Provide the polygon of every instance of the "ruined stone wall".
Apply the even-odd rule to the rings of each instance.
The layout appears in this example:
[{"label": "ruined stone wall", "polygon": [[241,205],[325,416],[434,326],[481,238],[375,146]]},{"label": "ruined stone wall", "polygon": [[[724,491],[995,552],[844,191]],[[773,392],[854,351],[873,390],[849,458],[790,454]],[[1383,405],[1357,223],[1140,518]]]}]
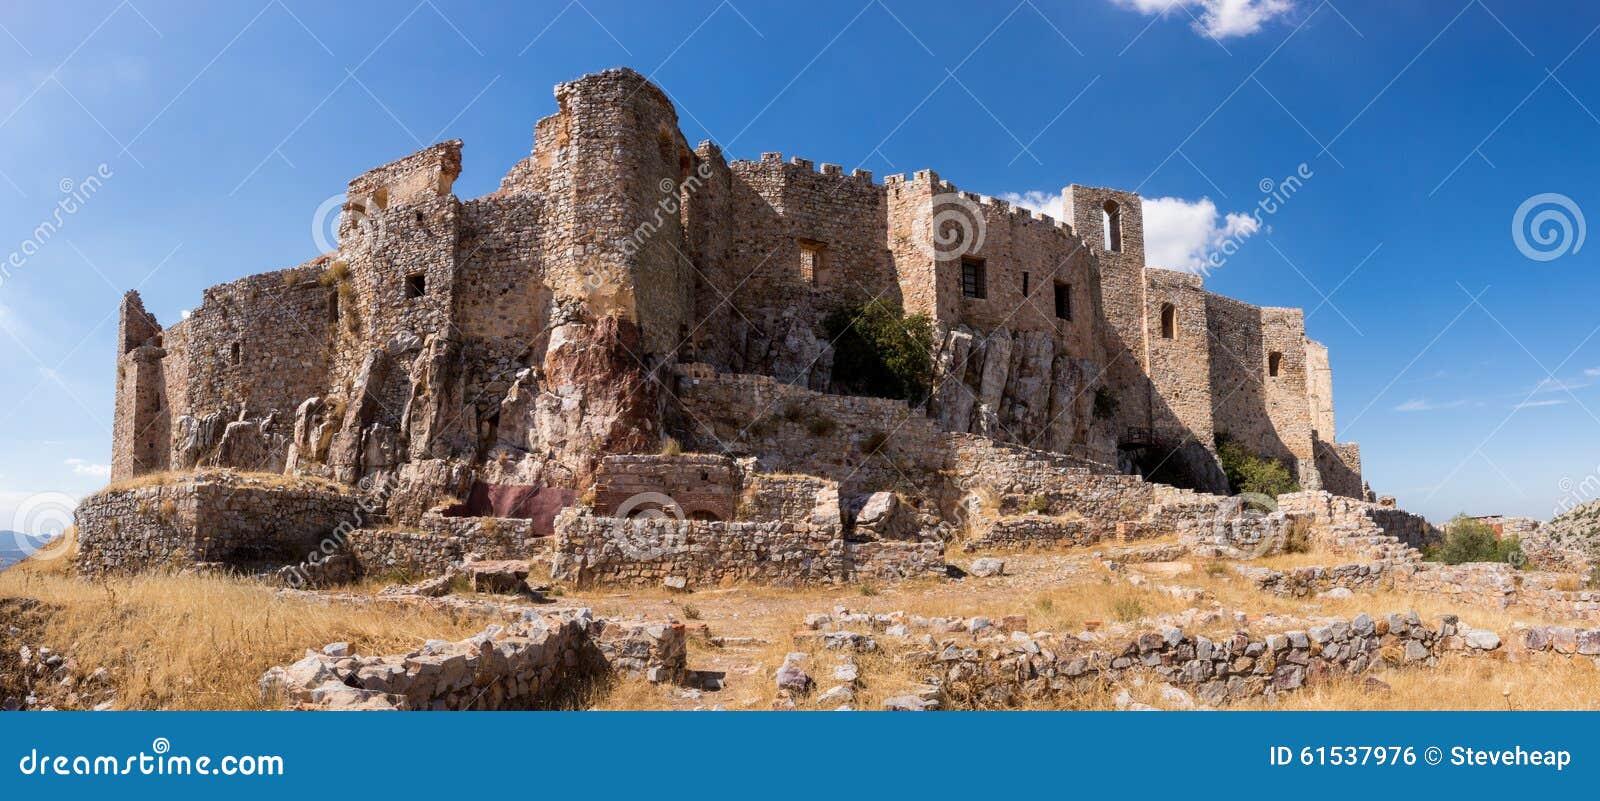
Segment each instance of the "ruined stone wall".
[{"label": "ruined stone wall", "polygon": [[[590,686],[612,672],[599,641],[607,623],[586,610],[539,614],[531,612],[508,626],[495,625],[480,634],[455,643],[431,641],[408,655],[364,656],[348,653],[344,643],[311,653],[297,663],[270,668],[258,681],[263,702],[313,709],[373,709],[435,711],[563,709],[581,703]],[[671,639],[675,647],[649,649],[676,654],[672,664],[663,663],[664,672],[681,674],[683,628],[664,627],[658,640]]]},{"label": "ruined stone wall", "polygon": [[[1206,305],[1210,338],[1210,366],[1215,428],[1258,455],[1284,461],[1305,490],[1321,487],[1311,439],[1311,409],[1307,394],[1306,355],[1303,319],[1301,310],[1258,307],[1207,292]],[[1277,375],[1270,374],[1273,360],[1277,362]]]},{"label": "ruined stone wall", "polygon": [[841,513],[837,483],[813,476],[757,474],[747,476],[738,518],[747,521],[808,521],[817,525],[837,524]]},{"label": "ruined stone wall", "polygon": [[711,262],[707,278],[724,297],[701,297],[730,328],[700,333],[729,340],[722,369],[771,375],[785,382],[825,390],[832,367],[823,323],[830,312],[878,297],[897,306],[901,301],[885,242],[887,227],[884,191],[864,169],[845,176],[840,165],[820,164],[796,156],[785,163],[779,153],[765,153],[759,162],[733,161],[726,218],[722,220],[728,243],[720,261]]},{"label": "ruined stone wall", "polygon": [[[123,310],[113,442],[113,477],[218,464],[355,481],[397,478],[396,520],[409,524],[437,501],[481,482],[529,489],[586,490],[601,456],[659,451],[672,364],[700,358],[717,370],[757,373],[771,378],[696,375],[681,386],[669,432],[695,450],[757,459],[756,472],[809,472],[836,483],[846,499],[898,487],[927,513],[943,500],[914,496],[939,480],[950,454],[945,432],[973,434],[1113,464],[1131,429],[1181,428],[1207,458],[1208,431],[1231,426],[1297,460],[1304,486],[1328,485],[1358,492],[1359,456],[1341,445],[1314,452],[1312,430],[1331,416],[1324,350],[1306,342],[1299,312],[1251,307],[1204,294],[1195,278],[1145,268],[1141,200],[1132,193],[1075,186],[1066,190],[1070,226],[959,190],[929,170],[874,183],[870,173],[771,154],[730,164],[710,142],[690,150],[667,95],[632,70],[609,70],[557,86],[558,112],[537,122],[532,151],[490,196],[461,202],[451,192],[462,167],[460,141],[442,142],[357,176],[348,183],[338,250],[297,267],[213,287],[189,319],[163,331],[133,297]],[[936,321],[936,393],[925,412],[896,402],[804,392],[831,388],[831,354],[819,328],[827,310],[879,295]],[[1281,380],[1239,400],[1220,398],[1275,347],[1283,353]],[[983,260],[985,298],[962,296],[962,255]],[[1164,302],[1176,306],[1177,337],[1155,343]],[[1219,359],[1214,309],[1226,307],[1220,336],[1250,358]],[[1098,479],[1084,484],[1095,497],[1149,492]],[[1054,286],[1071,285],[1071,320],[1056,316]],[[961,209],[976,216],[953,243],[944,225]],[[1106,243],[1106,203],[1115,203],[1121,241]],[[1094,413],[1101,391],[1116,401],[1114,414]]]},{"label": "ruined stone wall", "polygon": [[1365,499],[1365,485],[1362,478],[1360,445],[1356,443],[1330,443],[1319,438],[1314,441],[1317,468],[1323,489],[1334,494],[1352,498]]},{"label": "ruined stone wall", "polygon": [[1304,343],[1306,358],[1307,393],[1310,408],[1311,426],[1316,437],[1331,444],[1336,441],[1332,387],[1332,374],[1327,347],[1319,342],[1308,339]]},{"label": "ruined stone wall", "polygon": [[666,586],[681,589],[752,583],[788,586],[846,583],[866,579],[897,579],[944,571],[942,542],[846,542],[839,526],[788,522],[716,522],[665,518],[622,520],[594,515],[575,506],[558,515],[552,578],[578,585]]},{"label": "ruined stone wall", "polygon": [[1394,541],[1408,549],[1420,550],[1441,540],[1442,532],[1423,517],[1400,509],[1321,491],[1307,491],[1278,495],[1278,508],[1289,515],[1309,518],[1314,525],[1313,536],[1321,538],[1326,546],[1335,552],[1354,553],[1369,545],[1372,538]]},{"label": "ruined stone wall", "polygon": [[1147,299],[1144,324],[1149,332],[1149,376],[1154,388],[1150,423],[1161,441],[1173,445],[1190,438],[1209,450],[1213,445],[1213,389],[1210,372],[1210,338],[1208,332],[1205,297],[1200,276],[1155,269],[1147,269]]},{"label": "ruined stone wall", "polygon": [[602,460],[595,474],[592,506],[602,515],[626,517],[643,513],[651,513],[705,520],[734,520],[739,506],[743,479],[738,465],[729,457],[711,454],[680,454],[676,455],[637,455],[609,456]]},{"label": "ruined stone wall", "polygon": [[680,215],[680,183],[692,174],[696,157],[678,129],[676,112],[666,94],[632,70],[613,69],[556,86],[559,113],[538,122],[533,154],[502,181],[501,194],[541,194],[545,205],[540,251],[546,278],[559,304],[580,304],[593,319],[615,314],[638,326],[642,334],[641,357],[663,358],[675,353],[691,322],[693,297],[692,266],[685,261],[688,248]]},{"label": "ruined stone wall", "polygon": [[[1107,382],[1119,402],[1115,422],[1118,429],[1151,427],[1151,392],[1147,369],[1149,332],[1145,324],[1147,309],[1142,203],[1137,194],[1074,184],[1065,189],[1065,208],[1073,230],[1094,253],[1099,269],[1099,281],[1106,325],[1101,334],[1105,338]],[[1121,240],[1117,249],[1107,247],[1106,203],[1113,203],[1118,212]]]},{"label": "ruined stone wall", "polygon": [[304,482],[282,486],[218,475],[203,477],[191,483],[106,491],[83,500],[75,514],[79,546],[78,569],[93,574],[136,571],[161,566],[182,567],[192,563],[213,562],[241,567],[300,562],[341,524],[356,519],[358,498]]},{"label": "ruined stone wall", "polygon": [[484,517],[450,518],[437,515],[424,515],[415,530],[381,529],[358,529],[351,532],[346,541],[347,551],[354,556],[360,571],[367,576],[399,575],[415,577],[440,575],[471,557],[490,560],[507,559],[526,559],[549,551],[550,537],[541,535],[535,529],[534,520]]},{"label": "ruined stone wall", "polygon": [[930,245],[933,233],[934,197],[941,183],[936,173],[926,170],[915,173],[909,181],[901,174],[887,176],[884,181],[888,247],[904,308],[908,314],[920,314],[932,319],[938,319],[940,299],[953,290],[959,292],[959,284],[950,284],[949,273],[937,270],[934,250]]}]

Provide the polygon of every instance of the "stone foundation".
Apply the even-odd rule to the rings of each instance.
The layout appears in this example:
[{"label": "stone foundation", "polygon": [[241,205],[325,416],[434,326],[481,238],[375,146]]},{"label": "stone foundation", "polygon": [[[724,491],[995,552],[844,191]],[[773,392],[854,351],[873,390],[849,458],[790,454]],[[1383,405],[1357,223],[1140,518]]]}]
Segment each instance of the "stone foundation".
[{"label": "stone foundation", "polygon": [[119,490],[107,490],[82,501],[75,514],[79,545],[78,568],[88,574],[136,571],[166,566],[179,567],[197,563],[217,563],[231,567],[250,568],[298,563],[332,536],[340,525],[359,525],[361,509],[357,496],[329,490],[325,484],[303,481],[283,482],[220,473],[199,475],[184,483]]},{"label": "stone foundation", "polygon": [[558,515],[552,578],[582,587],[604,584],[631,586],[667,586],[680,589],[748,583],[788,586],[847,583],[868,578],[886,579],[925,574],[943,569],[943,543],[846,542],[839,528],[789,522],[727,522],[672,519],[621,519],[597,516],[585,509],[571,508]]}]

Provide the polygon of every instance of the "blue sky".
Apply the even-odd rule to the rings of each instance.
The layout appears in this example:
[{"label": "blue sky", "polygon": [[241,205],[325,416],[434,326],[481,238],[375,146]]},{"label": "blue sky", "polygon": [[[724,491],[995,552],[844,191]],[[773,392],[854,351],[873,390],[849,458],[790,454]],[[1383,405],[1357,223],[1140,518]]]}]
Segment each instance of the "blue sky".
[{"label": "blue sky", "polygon": [[[40,526],[104,482],[109,452],[117,300],[134,286],[163,323],[175,322],[212,284],[301,262],[319,252],[318,212],[355,174],[444,138],[466,140],[461,197],[485,194],[531,146],[534,121],[554,111],[553,83],[622,64],[650,75],[673,96],[690,140],[713,139],[736,159],[774,150],[886,174],[932,168],[967,191],[1041,199],[1071,182],[1136,189],[1147,197],[1151,247],[1166,267],[1198,263],[1231,233],[1238,250],[1207,278],[1211,289],[1256,303],[1306,307],[1310,334],[1331,347],[1340,440],[1359,440],[1372,486],[1437,519],[1459,511],[1547,516],[1600,468],[1600,244],[1578,245],[1576,230],[1547,249],[1519,248],[1512,222],[1527,199],[1555,192],[1561,219],[1600,218],[1600,8],[1587,3],[1252,0],[1086,0],[1075,2],[730,2],[373,3],[260,0],[207,4],[89,1],[3,5],[0,23],[0,249],[26,255],[0,279],[0,528]],[[1303,169],[1305,186],[1273,213],[1249,218],[1269,186]],[[62,213],[63,198],[100,174],[93,196]],[[34,228],[59,216],[58,231],[40,242]]]}]

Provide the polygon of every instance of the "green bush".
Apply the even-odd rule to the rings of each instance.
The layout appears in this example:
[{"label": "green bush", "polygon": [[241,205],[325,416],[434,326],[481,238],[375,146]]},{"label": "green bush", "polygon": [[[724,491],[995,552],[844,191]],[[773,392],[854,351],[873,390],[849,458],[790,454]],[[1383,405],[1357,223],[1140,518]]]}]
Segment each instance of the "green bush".
[{"label": "green bush", "polygon": [[910,401],[915,404],[923,402],[929,394],[933,373],[932,357],[933,335],[931,319],[921,314],[905,315],[899,307],[880,298],[865,303],[836,309],[825,318],[824,325],[834,348],[833,379],[844,391],[856,394]]},{"label": "green bush", "polygon": [[1447,524],[1445,537],[1442,544],[1429,552],[1430,558],[1452,565],[1473,562],[1512,562],[1512,556],[1520,550],[1520,541],[1515,537],[1500,539],[1489,525],[1460,513]]},{"label": "green bush", "polygon": [[1288,468],[1283,462],[1254,454],[1232,439],[1219,434],[1216,439],[1218,454],[1233,494],[1256,493],[1275,497],[1281,494],[1299,491],[1298,483],[1290,474]]}]

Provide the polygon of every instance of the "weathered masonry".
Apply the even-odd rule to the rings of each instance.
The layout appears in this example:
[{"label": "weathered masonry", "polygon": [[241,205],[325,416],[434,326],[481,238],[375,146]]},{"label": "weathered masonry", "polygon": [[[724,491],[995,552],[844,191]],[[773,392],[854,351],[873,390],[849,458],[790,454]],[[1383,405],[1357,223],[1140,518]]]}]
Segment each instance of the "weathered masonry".
[{"label": "weathered masonry", "polygon": [[[161,471],[232,468],[391,486],[383,512],[410,523],[447,498],[468,498],[474,515],[532,519],[536,515],[497,508],[523,499],[540,507],[540,520],[594,489],[597,465],[607,455],[656,453],[668,436],[717,450],[677,397],[677,375],[762,376],[796,389],[839,395],[824,319],[832,310],[878,297],[933,320],[937,381],[928,402],[904,411],[918,421],[880,433],[938,443],[929,431],[974,435],[1134,471],[1162,461],[1180,467],[1180,483],[1211,493],[1225,488],[1213,443],[1220,433],[1289,464],[1304,488],[1362,496],[1359,448],[1335,441],[1328,352],[1306,336],[1301,310],[1257,307],[1207,292],[1198,277],[1146,265],[1141,200],[1133,193],[1073,185],[1064,190],[1068,219],[1060,221],[957,189],[932,171],[884,177],[767,152],[754,161],[728,160],[713,143],[688,144],[667,95],[632,70],[614,69],[556,86],[557,112],[537,122],[531,154],[511,167],[497,192],[464,201],[451,192],[462,167],[460,141],[443,142],[350,180],[337,249],[302,264],[209,288],[189,318],[163,328],[131,292],[123,302],[118,342],[113,481]],[[706,497],[703,515],[726,519],[732,499]],[[853,493],[886,490],[854,475],[845,483]],[[788,470],[775,453],[765,455],[764,471]]]}]

